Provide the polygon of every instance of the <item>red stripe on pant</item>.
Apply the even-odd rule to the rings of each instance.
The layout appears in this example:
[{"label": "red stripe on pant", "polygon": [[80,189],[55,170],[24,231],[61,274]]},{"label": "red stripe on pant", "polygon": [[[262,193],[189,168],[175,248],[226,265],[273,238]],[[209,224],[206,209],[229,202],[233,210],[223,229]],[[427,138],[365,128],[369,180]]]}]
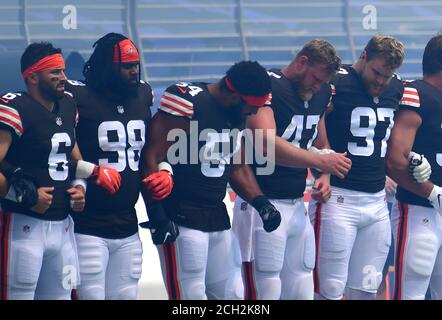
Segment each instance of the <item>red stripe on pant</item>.
[{"label": "red stripe on pant", "polygon": [[403,203],[398,201],[398,206],[400,214],[399,219],[397,233],[396,245],[395,256],[395,279],[393,299],[396,300],[402,300],[402,293],[403,261],[406,242],[407,231],[408,213],[408,203]]},{"label": "red stripe on pant", "polygon": [[253,268],[253,262],[243,262],[243,274],[245,290],[245,294],[244,299],[247,300],[256,300],[256,291],[254,283]]},{"label": "red stripe on pant", "polygon": [[168,295],[170,300],[179,300],[181,299],[178,281],[177,267],[176,262],[176,253],[174,243],[170,243],[162,245],[165,259],[166,271],[166,278]]},{"label": "red stripe on pant", "polygon": [[10,222],[11,216],[9,212],[4,213],[3,209],[0,209],[0,219],[1,223],[0,228],[0,300],[7,300],[7,289],[8,285],[7,281],[8,273],[8,262],[9,236]]},{"label": "red stripe on pant", "polygon": [[179,286],[178,279],[177,265],[176,260],[175,243],[170,243],[171,253],[172,260],[171,258],[172,265],[172,269],[174,277],[173,278],[173,283],[175,287],[176,295],[176,299],[179,300],[181,299]]},{"label": "red stripe on pant", "polygon": [[78,296],[78,294],[77,289],[72,289],[71,292],[71,300],[80,300]]},{"label": "red stripe on pant", "polygon": [[315,219],[315,226],[314,224],[315,238],[316,251],[315,254],[315,265],[313,274],[314,278],[314,292],[319,294],[320,292],[319,274],[318,269],[318,264],[319,242],[320,238],[321,218],[321,212],[322,206],[321,202],[316,204]]}]

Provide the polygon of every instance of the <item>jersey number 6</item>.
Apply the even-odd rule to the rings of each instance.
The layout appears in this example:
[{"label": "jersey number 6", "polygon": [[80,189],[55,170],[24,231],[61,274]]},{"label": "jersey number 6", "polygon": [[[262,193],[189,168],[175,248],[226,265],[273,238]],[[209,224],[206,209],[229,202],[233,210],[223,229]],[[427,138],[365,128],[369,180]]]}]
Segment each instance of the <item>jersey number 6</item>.
[{"label": "jersey number 6", "polygon": [[67,165],[68,161],[66,153],[60,152],[60,147],[64,144],[65,147],[70,147],[72,143],[70,138],[68,134],[63,132],[64,133],[56,133],[52,136],[51,141],[51,150],[48,161],[49,174],[51,178],[56,181],[65,181],[68,177],[68,169]]}]

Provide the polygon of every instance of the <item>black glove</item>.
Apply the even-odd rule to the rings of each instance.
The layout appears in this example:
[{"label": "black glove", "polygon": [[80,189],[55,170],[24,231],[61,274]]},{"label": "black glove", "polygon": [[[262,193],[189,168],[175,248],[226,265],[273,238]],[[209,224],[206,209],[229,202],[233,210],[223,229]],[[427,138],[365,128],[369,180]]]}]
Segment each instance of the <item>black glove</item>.
[{"label": "black glove", "polygon": [[6,177],[10,186],[7,194],[5,197],[5,199],[21,204],[25,207],[30,208],[36,205],[38,201],[38,194],[36,181],[30,176],[25,174],[21,168],[14,168],[5,173]]},{"label": "black glove", "polygon": [[281,217],[280,213],[270,202],[265,195],[260,195],[255,198],[251,203],[253,207],[257,210],[263,222],[263,227],[266,232],[271,232],[278,228],[281,222]]},{"label": "black glove", "polygon": [[175,241],[179,234],[179,230],[176,224],[172,221],[168,219],[161,204],[162,203],[157,202],[149,206],[147,209],[150,220],[139,224],[141,228],[146,228],[150,229],[151,234],[153,243],[156,245],[171,243]]}]

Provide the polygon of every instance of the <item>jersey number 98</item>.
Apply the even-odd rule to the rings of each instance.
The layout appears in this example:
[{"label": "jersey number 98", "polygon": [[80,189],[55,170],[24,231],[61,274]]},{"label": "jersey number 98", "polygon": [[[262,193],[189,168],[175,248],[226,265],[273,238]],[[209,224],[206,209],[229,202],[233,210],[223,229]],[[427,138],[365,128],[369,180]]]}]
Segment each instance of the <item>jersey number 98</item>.
[{"label": "jersey number 98", "polygon": [[[120,172],[124,171],[128,164],[132,171],[138,171],[138,167],[140,156],[140,154],[145,142],[145,125],[143,120],[132,120],[127,123],[127,128],[125,128],[124,124],[118,121],[107,121],[100,124],[98,128],[98,133],[99,145],[102,150],[106,152],[116,152],[118,155],[118,162],[110,162],[108,158],[103,158],[99,159],[99,165],[112,167],[113,168]],[[111,132],[117,132],[113,136]],[[112,136],[116,138],[111,139]]]}]

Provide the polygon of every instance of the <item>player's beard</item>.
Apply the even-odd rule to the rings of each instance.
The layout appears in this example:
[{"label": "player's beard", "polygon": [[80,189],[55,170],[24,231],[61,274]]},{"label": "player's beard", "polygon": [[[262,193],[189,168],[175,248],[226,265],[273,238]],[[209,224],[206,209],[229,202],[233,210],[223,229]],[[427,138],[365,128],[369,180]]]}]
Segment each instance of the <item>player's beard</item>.
[{"label": "player's beard", "polygon": [[311,91],[301,91],[300,90],[299,95],[303,101],[310,101],[313,96],[313,92]]},{"label": "player's beard", "polygon": [[56,101],[60,100],[64,95],[64,90],[57,90],[57,86],[58,87],[66,82],[64,81],[60,81],[54,88],[54,85],[50,85],[53,83],[49,83],[44,81],[39,81],[38,86],[39,90],[44,97],[49,100]]},{"label": "player's beard", "polygon": [[385,84],[380,87],[375,87],[371,82],[364,78],[362,78],[364,85],[367,91],[370,95],[374,97],[379,96],[383,93],[388,85],[389,84]]},{"label": "player's beard", "polygon": [[138,90],[139,85],[139,81],[134,82],[130,82],[124,79],[119,76],[114,76],[111,82],[110,81],[109,89],[111,94],[116,95],[122,98],[129,98],[136,97]]},{"label": "player's beard", "polygon": [[383,85],[379,87],[374,86],[370,80],[365,76],[365,72],[363,71],[361,74],[361,79],[363,83],[365,88],[370,95],[374,97],[380,96],[385,91],[388,86],[390,82],[383,83]]},{"label": "player's beard", "polygon": [[306,73],[305,73],[301,75],[300,75],[296,78],[292,80],[292,82],[296,88],[298,92],[298,94],[303,101],[308,101],[312,99],[313,94],[312,90],[308,90],[303,84],[305,77]]}]

